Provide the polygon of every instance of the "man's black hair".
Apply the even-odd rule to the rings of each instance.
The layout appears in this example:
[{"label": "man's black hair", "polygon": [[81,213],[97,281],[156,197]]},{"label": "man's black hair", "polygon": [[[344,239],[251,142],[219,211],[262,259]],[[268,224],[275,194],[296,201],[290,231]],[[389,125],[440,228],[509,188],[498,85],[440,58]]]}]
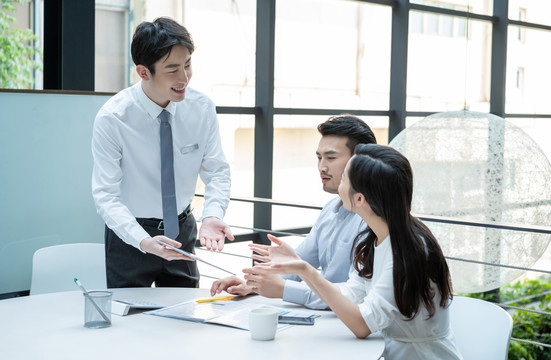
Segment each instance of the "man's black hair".
[{"label": "man's black hair", "polygon": [[132,39],[131,50],[132,59],[135,65],[143,65],[150,71],[152,75],[155,73],[154,64],[160,59],[166,56],[169,56],[173,46],[179,44],[184,46],[189,50],[190,54],[194,52],[194,44],[191,36],[185,27],[173,20],[167,17],[160,17],[150,23],[145,21],[138,25]]},{"label": "man's black hair", "polygon": [[376,138],[370,127],[361,119],[351,114],[343,114],[331,117],[323,123],[319,124],[317,128],[322,136],[330,135],[347,136],[348,138],[346,145],[350,150],[352,155],[354,153],[354,149],[357,144],[376,144]]}]

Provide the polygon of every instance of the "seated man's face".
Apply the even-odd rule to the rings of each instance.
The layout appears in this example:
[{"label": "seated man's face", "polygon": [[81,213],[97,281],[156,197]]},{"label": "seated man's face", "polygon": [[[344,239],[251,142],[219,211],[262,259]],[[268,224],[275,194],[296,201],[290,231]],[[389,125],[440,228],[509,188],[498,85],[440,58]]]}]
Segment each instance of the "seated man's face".
[{"label": "seated man's face", "polygon": [[348,138],[347,136],[331,135],[326,135],[321,138],[316,153],[318,160],[318,168],[323,186],[323,190],[329,193],[337,194],[342,174],[348,161],[351,157],[351,151],[346,145]]}]

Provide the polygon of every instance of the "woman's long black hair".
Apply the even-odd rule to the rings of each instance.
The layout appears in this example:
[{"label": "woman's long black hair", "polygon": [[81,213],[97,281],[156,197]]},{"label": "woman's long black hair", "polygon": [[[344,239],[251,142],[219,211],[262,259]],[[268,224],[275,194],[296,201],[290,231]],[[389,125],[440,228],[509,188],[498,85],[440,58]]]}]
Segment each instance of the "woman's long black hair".
[{"label": "woman's long black hair", "polygon": [[[398,310],[406,317],[413,320],[422,305],[427,309],[430,317],[435,313],[434,294],[431,287],[431,281],[436,285],[441,297],[439,306],[444,307],[452,296],[452,287],[449,269],[439,244],[429,229],[418,219],[410,214],[413,186],[413,176],[409,161],[400,153],[391,147],[373,144],[360,144],[355,149],[355,156],[351,159],[348,172],[351,193],[362,193],[375,215],[380,217],[387,223],[392,246],[394,295]],[[368,229],[355,237],[354,266],[360,276],[370,279],[373,275],[374,245],[377,239],[373,232]]]}]

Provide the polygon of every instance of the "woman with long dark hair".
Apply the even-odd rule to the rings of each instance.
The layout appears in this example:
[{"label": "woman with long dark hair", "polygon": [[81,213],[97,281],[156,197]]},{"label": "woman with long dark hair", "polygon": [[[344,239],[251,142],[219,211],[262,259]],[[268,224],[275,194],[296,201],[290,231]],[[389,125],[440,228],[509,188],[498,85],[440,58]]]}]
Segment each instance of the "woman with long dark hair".
[{"label": "woman with long dark hair", "polygon": [[298,258],[290,246],[274,237],[269,237],[276,246],[250,245],[251,249],[260,254],[254,256],[263,262],[255,265],[255,271],[268,273],[297,274],[327,303],[334,312],[358,338],[364,338],[376,331],[381,331],[385,339],[385,359],[461,359],[450,329],[448,308],[452,297],[452,288],[449,270],[441,249],[431,231],[418,219],[411,215],[413,181],[411,167],[408,160],[396,150],[387,146],[370,144],[357,146],[354,155],[347,164],[339,188],[339,194],[346,209],[360,215],[369,227],[357,236],[353,262],[356,271],[345,285],[338,286],[325,280],[316,269]]}]

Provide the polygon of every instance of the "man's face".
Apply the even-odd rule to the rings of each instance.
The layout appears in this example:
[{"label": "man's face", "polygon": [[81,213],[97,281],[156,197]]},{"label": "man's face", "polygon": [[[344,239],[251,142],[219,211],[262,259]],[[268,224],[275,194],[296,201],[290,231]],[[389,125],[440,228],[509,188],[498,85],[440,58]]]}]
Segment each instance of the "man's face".
[{"label": "man's face", "polygon": [[184,100],[186,88],[192,76],[191,55],[188,49],[182,45],[174,45],[168,55],[158,60],[154,65],[155,74],[153,76],[149,70],[142,65],[137,65],[137,70],[140,76],[143,80],[142,85],[144,91],[149,98],[161,107],[166,107],[170,101],[178,102]]},{"label": "man's face", "polygon": [[347,136],[331,135],[326,135],[321,138],[316,154],[318,159],[318,168],[323,186],[324,191],[334,194],[338,194],[338,188],[341,181],[341,176],[349,159],[351,158],[351,151],[346,145],[348,138]]},{"label": "man's face", "polygon": [[340,184],[338,188],[338,193],[342,201],[344,208],[349,211],[353,210],[352,198],[350,195],[350,183],[348,178],[348,174],[349,166],[350,161],[348,161],[342,174],[341,180]]}]

